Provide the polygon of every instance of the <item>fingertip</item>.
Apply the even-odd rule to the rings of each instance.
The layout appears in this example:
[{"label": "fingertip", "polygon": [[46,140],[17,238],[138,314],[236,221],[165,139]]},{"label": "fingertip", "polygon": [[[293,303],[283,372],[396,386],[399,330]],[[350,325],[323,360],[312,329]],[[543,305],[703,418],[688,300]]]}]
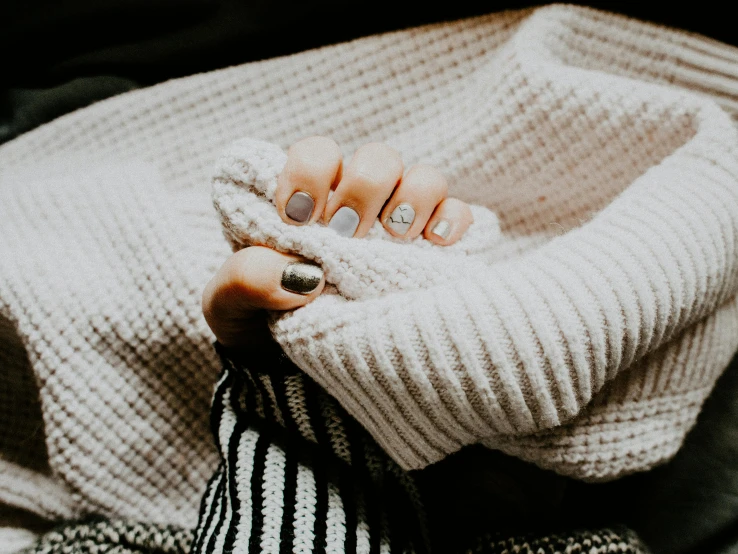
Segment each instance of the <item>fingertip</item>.
[{"label": "fingertip", "polygon": [[313,136],[301,140],[293,144],[289,149],[285,166],[278,176],[275,202],[278,212],[285,223],[296,225],[304,225],[313,223],[319,219],[323,211],[330,190],[336,180],[341,173],[342,159],[340,148],[332,138],[321,136]]},{"label": "fingertip", "polygon": [[290,260],[284,266],[281,273],[280,284],[283,290],[292,295],[297,295],[297,298],[292,299],[296,303],[300,303],[296,307],[309,303],[311,301],[321,293],[325,285],[325,279],[323,270],[320,266],[311,262],[304,260]]},{"label": "fingertip", "polygon": [[448,185],[446,179],[440,171],[432,165],[418,164],[411,167],[396,188],[390,200],[386,203],[380,216],[384,228],[392,235],[399,238],[413,239],[422,233],[438,204],[447,197]]},{"label": "fingertip", "polygon": [[447,198],[439,204],[424,230],[424,237],[428,240],[436,244],[443,246],[448,246],[458,241],[468,229],[473,221],[473,215],[468,204],[460,200],[453,198]]}]

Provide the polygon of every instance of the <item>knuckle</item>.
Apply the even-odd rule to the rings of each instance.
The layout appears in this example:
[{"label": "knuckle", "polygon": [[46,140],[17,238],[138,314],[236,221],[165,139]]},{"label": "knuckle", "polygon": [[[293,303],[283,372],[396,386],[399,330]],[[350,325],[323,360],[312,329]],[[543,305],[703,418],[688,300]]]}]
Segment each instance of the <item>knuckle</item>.
[{"label": "knuckle", "polygon": [[325,152],[341,152],[337,144],[332,138],[320,135],[316,135],[301,139],[291,145],[290,151],[310,151],[314,152],[318,151]]},{"label": "knuckle", "polygon": [[368,194],[372,195],[384,193],[388,188],[394,184],[387,181],[382,174],[368,170],[358,169],[360,170],[355,171],[351,177],[352,188],[357,189]]},{"label": "knuckle", "polygon": [[291,177],[298,177],[310,180],[317,180],[325,178],[327,174],[334,171],[341,158],[341,153],[337,143],[328,137],[316,136],[301,140],[291,146],[288,152],[288,160],[286,169]]},{"label": "knuckle", "polygon": [[469,205],[465,202],[459,199],[455,198],[448,198],[446,201],[447,205],[461,215],[471,215],[471,209]]},{"label": "knuckle", "polygon": [[445,197],[448,192],[448,183],[443,173],[434,166],[425,164],[415,164],[408,172],[408,178],[418,186],[423,188],[432,190],[437,192],[440,196]]},{"label": "knuckle", "polygon": [[251,287],[252,280],[251,269],[253,264],[254,252],[253,247],[240,250],[231,256],[223,268],[223,272],[222,281],[225,285],[242,291]]},{"label": "knuckle", "polygon": [[393,148],[381,142],[372,142],[364,145],[356,152],[362,157],[368,157],[376,160],[381,161],[382,165],[391,170],[402,172],[403,164],[402,159],[399,153]]},{"label": "knuckle", "polygon": [[319,180],[322,175],[326,172],[324,165],[318,160],[309,156],[295,156],[290,160],[285,169],[285,173],[290,183],[301,182],[311,183]]},{"label": "knuckle", "polygon": [[332,138],[321,136],[317,136],[304,139],[294,144],[290,149],[289,154],[293,154],[300,158],[315,158],[327,163],[333,163],[341,157],[341,152],[337,143]]},{"label": "knuckle", "polygon": [[351,182],[352,186],[360,189],[370,194],[383,194],[396,185],[402,176],[403,167],[399,154],[393,149],[382,143],[368,143],[361,147],[355,154],[347,170],[346,179]]},{"label": "knuckle", "polygon": [[331,137],[320,135],[315,135],[301,140],[297,144],[303,143],[308,148],[340,155],[340,149],[336,141]]}]

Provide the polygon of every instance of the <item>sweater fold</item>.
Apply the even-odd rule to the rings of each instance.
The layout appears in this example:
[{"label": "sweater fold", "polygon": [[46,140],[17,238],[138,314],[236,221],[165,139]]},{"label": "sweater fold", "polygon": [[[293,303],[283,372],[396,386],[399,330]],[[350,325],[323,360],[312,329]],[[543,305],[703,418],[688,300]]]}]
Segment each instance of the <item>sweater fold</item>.
[{"label": "sweater fold", "polygon": [[[272,201],[285,156],[278,146],[249,138],[233,143],[216,164],[213,195],[229,241],[234,249],[260,243],[319,262],[335,291],[294,312],[273,315],[272,333],[294,362],[341,401],[405,469],[420,469],[473,442],[510,450],[538,464],[586,480],[611,479],[671,458],[699,410],[692,393],[705,398],[704,380],[715,382],[738,343],[729,326],[710,327],[710,335],[688,332],[719,312],[732,315],[738,280],[738,134],[728,115],[711,100],[623,75],[618,65],[601,72],[600,49],[591,49],[574,66],[563,48],[585,52],[580,35],[627,59],[626,46],[611,37],[599,14],[553,8],[534,13],[513,35],[468,76],[469,88],[441,102],[448,111],[433,131],[424,123],[387,139],[410,163],[429,159],[452,176],[451,194],[474,202],[475,221],[462,241],[450,248],[433,246],[420,238],[405,244],[391,239],[378,222],[365,239],[341,238],[322,226],[294,227],[280,220]],[[594,437],[573,465],[566,452],[525,451],[526,438],[571,427],[589,433],[588,406],[596,400],[618,416],[617,445],[600,446]],[[659,370],[641,361],[674,342],[679,362],[668,369],[683,374],[679,391],[669,392],[669,374],[647,389],[634,366],[649,374]],[[608,385],[624,373],[633,398],[629,404],[607,402]],[[695,339],[718,352],[708,368],[696,363]],[[638,433],[630,433],[642,420],[657,419],[667,440],[652,441],[648,424]],[[657,59],[670,48],[647,34],[642,44],[627,51],[629,57],[650,44]],[[652,413],[641,408],[668,395],[680,408]],[[537,244],[525,244],[519,237],[539,238]],[[591,459],[607,458],[592,471]],[[518,253],[503,244],[521,243]],[[626,24],[623,39],[635,31]]]},{"label": "sweater fold", "polygon": [[[271,329],[295,363],[329,391],[404,468],[421,467],[475,441],[582,479],[604,480],[662,463],[676,451],[736,345],[736,142],[731,120],[738,111],[738,50],[704,38],[584,8],[550,6],[410,29],[190,77],[127,93],[64,116],[0,147],[0,363],[19,378],[0,380],[0,406],[37,406],[33,421],[23,425],[20,413],[0,418],[0,457],[14,463],[0,467],[0,500],[50,518],[95,514],[193,527],[204,488],[218,461],[206,414],[219,365],[200,308],[200,290],[229,253],[208,187],[218,155],[239,137],[250,136],[283,149],[306,135],[331,135],[348,154],[368,141],[387,141],[410,164],[417,161],[439,165],[451,184],[451,194],[475,205],[476,230],[442,254],[424,245],[398,244],[379,235],[361,243],[373,257],[354,256],[350,272],[333,271],[331,289],[310,307],[274,321]],[[285,250],[316,248],[314,254],[337,263],[349,248],[317,249],[320,243],[297,238]],[[283,231],[265,226],[276,246]],[[238,225],[227,236],[238,241]]]}]

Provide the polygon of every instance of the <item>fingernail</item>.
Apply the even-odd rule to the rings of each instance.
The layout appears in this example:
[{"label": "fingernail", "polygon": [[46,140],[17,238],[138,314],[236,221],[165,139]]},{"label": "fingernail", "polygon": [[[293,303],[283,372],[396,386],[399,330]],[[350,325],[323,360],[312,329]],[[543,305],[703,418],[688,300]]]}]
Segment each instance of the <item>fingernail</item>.
[{"label": "fingernail", "polygon": [[306,223],[310,218],[314,208],[314,200],[311,195],[305,192],[298,191],[291,196],[285,208],[285,212],[288,217],[294,221],[300,223]]},{"label": "fingernail", "polygon": [[323,271],[321,267],[315,264],[300,262],[291,262],[286,265],[282,273],[281,284],[282,288],[287,291],[303,295],[307,295],[316,289],[320,283],[323,276]]},{"label": "fingernail", "polygon": [[328,227],[336,231],[340,235],[347,237],[352,237],[358,227],[360,220],[358,213],[350,207],[344,206],[339,209],[333,216],[329,222]]},{"label": "fingernail", "polygon": [[396,207],[386,221],[387,226],[400,236],[406,234],[414,220],[415,216],[415,211],[411,205],[404,203]]},{"label": "fingernail", "polygon": [[444,220],[441,220],[434,226],[431,232],[445,240],[450,235],[451,227],[448,221]]}]

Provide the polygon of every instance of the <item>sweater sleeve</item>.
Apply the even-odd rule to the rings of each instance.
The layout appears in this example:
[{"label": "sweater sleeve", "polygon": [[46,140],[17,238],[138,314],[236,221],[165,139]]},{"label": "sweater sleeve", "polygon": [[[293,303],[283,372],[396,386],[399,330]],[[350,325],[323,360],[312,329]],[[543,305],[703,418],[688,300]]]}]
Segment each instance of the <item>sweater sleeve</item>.
[{"label": "sweater sleeve", "polygon": [[[735,293],[738,198],[734,184],[738,169],[723,145],[736,139],[730,126],[703,129],[678,155],[649,170],[588,224],[508,260],[489,261],[497,227],[485,227],[493,218],[479,217],[467,241],[452,250],[394,243],[376,235],[355,248],[356,239],[335,238],[328,229],[317,228],[308,233],[267,218],[268,202],[263,200],[254,211],[255,199],[236,191],[230,196],[218,188],[221,213],[226,215],[233,244],[239,232],[248,228],[250,240],[297,252],[322,262],[337,294],[326,294],[309,306],[273,320],[272,331],[292,360],[335,396],[405,468],[418,468],[433,462],[465,445],[499,435],[527,435],[572,421],[614,377],[729,301]],[[239,144],[248,160],[253,143]],[[484,235],[490,239],[486,249],[469,246],[482,243]],[[713,161],[722,149],[721,166]],[[226,186],[222,177],[215,186]]]},{"label": "sweater sleeve", "polygon": [[[281,223],[270,201],[283,160],[276,148],[252,141],[237,143],[220,161],[214,182],[215,201],[234,249],[257,243],[300,254],[323,264],[331,288],[311,305],[272,319],[271,331],[293,361],[334,396],[406,470],[424,467],[475,441],[512,452],[556,471],[588,479],[606,479],[661,463],[676,451],[707,394],[738,344],[734,335],[738,278],[738,136],[729,116],[711,101],[683,91],[625,77],[616,67],[611,75],[560,53],[580,48],[579,35],[606,38],[608,27],[590,13],[561,21],[556,11],[533,17],[470,83],[469,97],[432,122],[389,140],[400,151],[422,156],[463,176],[467,166],[478,172],[474,190],[465,184],[466,199],[477,199],[474,224],[463,241],[445,250],[420,241],[402,244],[385,237],[379,224],[367,239],[344,239],[319,226],[300,228]],[[481,176],[480,166],[495,176],[521,175],[517,197]],[[446,143],[432,140],[451,131],[458,133]],[[547,447],[520,448],[534,439]],[[612,47],[607,55],[627,55]],[[564,232],[551,232],[547,220]]]}]

